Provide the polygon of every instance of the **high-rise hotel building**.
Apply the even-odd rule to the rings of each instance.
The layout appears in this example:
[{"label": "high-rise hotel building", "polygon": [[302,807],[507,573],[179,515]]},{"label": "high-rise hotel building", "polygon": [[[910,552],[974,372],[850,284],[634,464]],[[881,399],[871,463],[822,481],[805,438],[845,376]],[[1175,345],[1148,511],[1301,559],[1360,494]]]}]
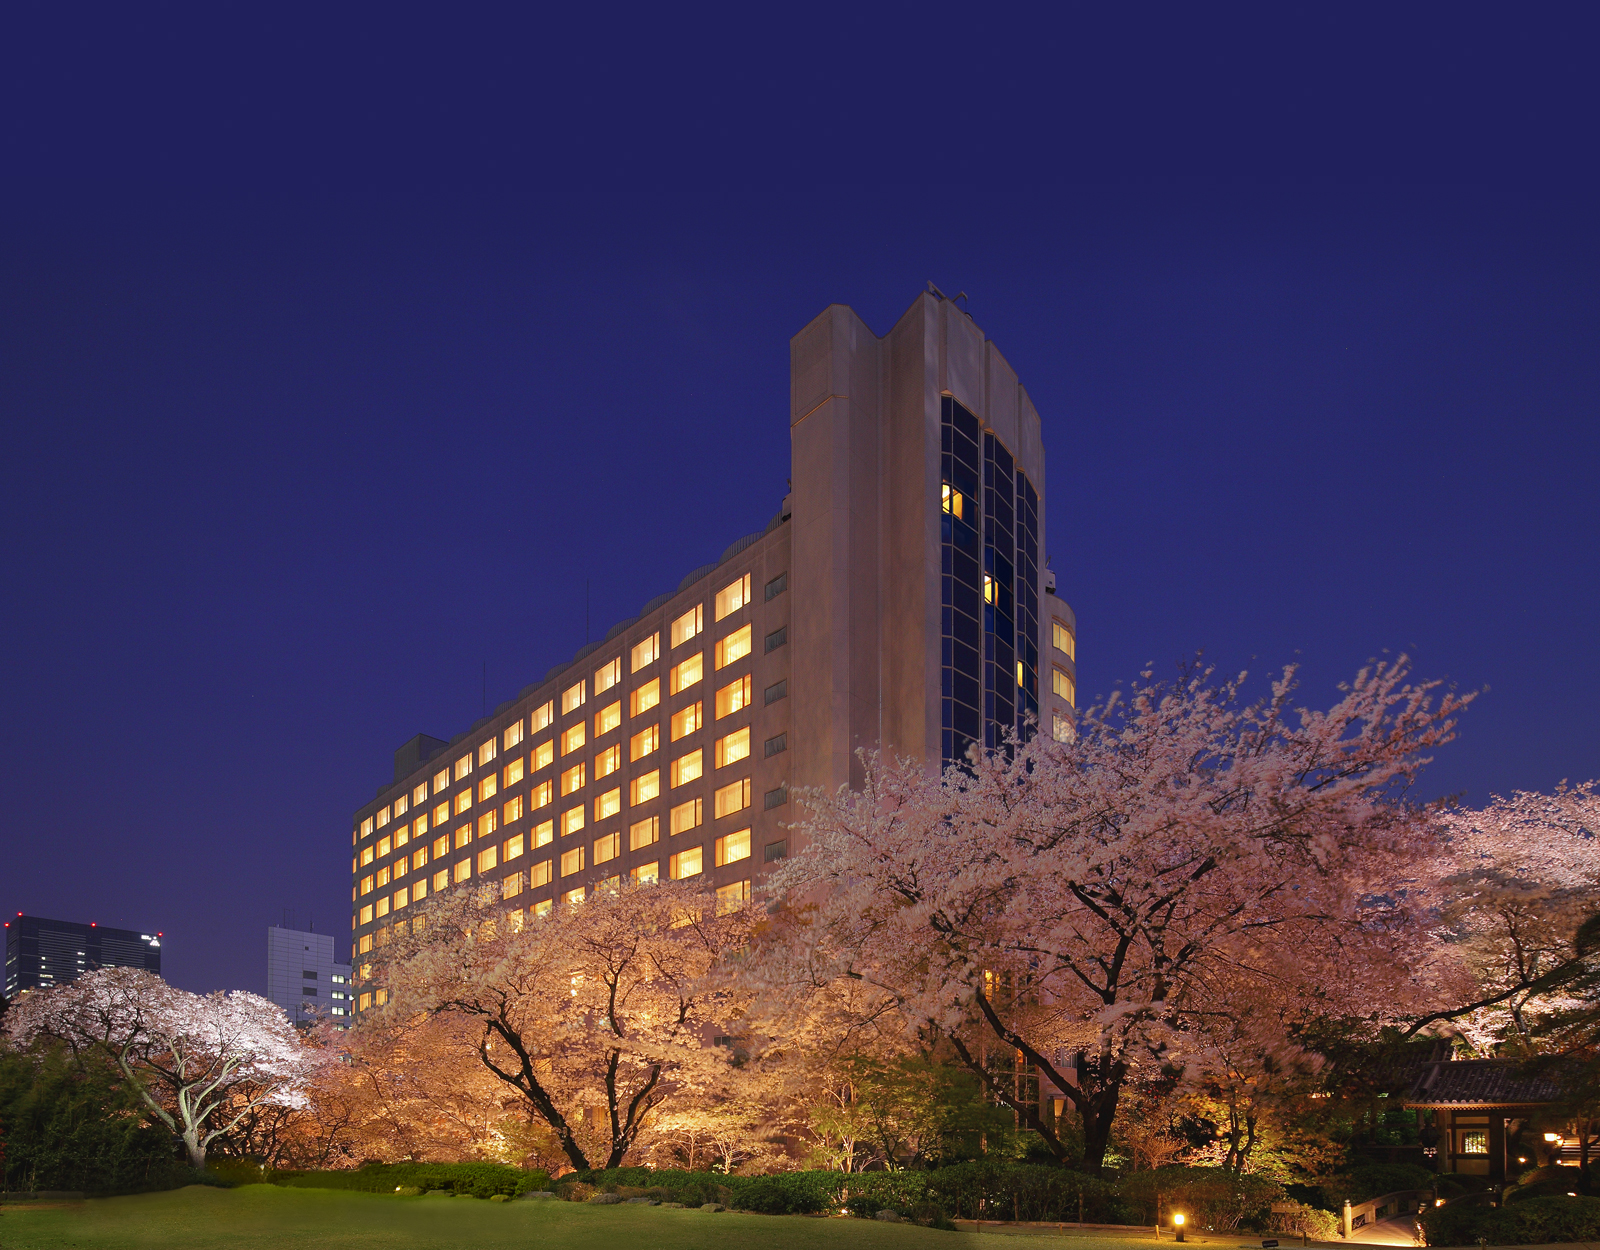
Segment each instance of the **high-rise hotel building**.
[{"label": "high-rise hotel building", "polygon": [[[967,313],[929,288],[881,339],[847,306],[831,305],[791,340],[791,492],[766,528],[731,543],[718,562],[694,572],[450,742],[419,735],[396,752],[394,779],[354,815],[353,919],[356,974],[422,898],[470,883],[496,883],[508,910],[540,914],[614,881],[702,877],[725,898],[743,899],[764,870],[794,849],[790,789],[860,784],[860,748],[924,759],[930,768],[961,757],[972,742],[993,748],[1008,731],[1067,733],[1075,697],[1075,621],[1044,559],[1045,465],[1038,414],[1015,373]],[[381,986],[362,985],[357,1007],[383,1000]]]}]

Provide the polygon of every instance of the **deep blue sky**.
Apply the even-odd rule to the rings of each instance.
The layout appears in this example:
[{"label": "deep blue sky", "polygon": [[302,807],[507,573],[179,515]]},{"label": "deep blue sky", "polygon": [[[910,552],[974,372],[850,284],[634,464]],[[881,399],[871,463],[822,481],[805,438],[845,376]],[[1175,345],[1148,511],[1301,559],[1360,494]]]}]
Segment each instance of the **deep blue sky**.
[{"label": "deep blue sky", "polygon": [[848,302],[881,334],[929,279],[957,291],[1024,380],[1045,421],[1053,566],[1079,615],[1083,696],[1202,650],[1227,671],[1305,661],[1305,698],[1323,705],[1368,656],[1409,651],[1422,674],[1487,691],[1425,778],[1426,795],[1488,793],[1599,775],[1595,458],[1600,450],[1600,271],[1590,95],[1575,86],[1575,28],[1342,24],[1318,30],[1093,23],[1021,13],[978,29],[912,8],[805,21],[799,31],[593,18],[590,27],[362,23],[210,28],[171,8],[138,27],[12,25],[2,70],[9,193],[0,207],[0,362],[5,608],[0,626],[5,835],[0,908],[165,930],[168,976],[187,988],[265,988],[263,929],[288,907],[345,933],[349,814],[391,776],[391,751],[417,731],[453,736],[491,709],[584,643],[586,583],[593,637],[773,515],[787,478],[787,339],[830,301]]}]

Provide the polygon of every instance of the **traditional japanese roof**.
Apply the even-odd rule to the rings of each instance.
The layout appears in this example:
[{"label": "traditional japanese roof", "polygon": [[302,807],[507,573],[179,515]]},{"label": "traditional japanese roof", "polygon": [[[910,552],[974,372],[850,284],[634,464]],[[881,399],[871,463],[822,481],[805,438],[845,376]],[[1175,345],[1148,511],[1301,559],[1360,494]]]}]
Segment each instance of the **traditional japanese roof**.
[{"label": "traditional japanese roof", "polygon": [[1433,1061],[1424,1064],[1403,1103],[1406,1107],[1452,1109],[1517,1107],[1553,1103],[1562,1097],[1563,1091],[1554,1074],[1547,1071],[1532,1074],[1518,1060],[1493,1059]]}]

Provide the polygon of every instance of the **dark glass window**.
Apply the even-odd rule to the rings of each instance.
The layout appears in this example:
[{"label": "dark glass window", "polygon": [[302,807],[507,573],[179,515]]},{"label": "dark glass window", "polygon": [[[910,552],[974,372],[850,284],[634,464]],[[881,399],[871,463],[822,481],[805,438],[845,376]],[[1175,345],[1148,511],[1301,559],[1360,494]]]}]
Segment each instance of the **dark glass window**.
[{"label": "dark glass window", "polygon": [[765,651],[769,652],[785,645],[787,641],[787,627],[785,626],[765,636]]},{"label": "dark glass window", "polygon": [[764,703],[768,705],[787,697],[787,680],[785,679],[764,688]]},{"label": "dark glass window", "polygon": [[783,785],[764,793],[764,810],[769,810],[787,803],[787,789],[785,785]]},{"label": "dark glass window", "polygon": [[785,858],[787,853],[787,844],[786,839],[765,844],[763,862],[771,862]]},{"label": "dark glass window", "polygon": [[764,757],[769,757],[787,750],[787,733],[785,732],[764,741]]},{"label": "dark glass window", "polygon": [[786,590],[787,576],[786,571],[767,582],[765,586],[765,599],[769,601]]}]

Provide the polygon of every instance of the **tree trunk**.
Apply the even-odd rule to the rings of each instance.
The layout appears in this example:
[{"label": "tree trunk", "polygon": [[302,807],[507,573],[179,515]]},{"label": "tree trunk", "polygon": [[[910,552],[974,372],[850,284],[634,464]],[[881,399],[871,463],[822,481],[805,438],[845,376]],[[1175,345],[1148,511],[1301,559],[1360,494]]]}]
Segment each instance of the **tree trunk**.
[{"label": "tree trunk", "polygon": [[185,1129],[181,1136],[191,1166],[197,1170],[203,1170],[205,1165],[206,1149],[204,1141],[200,1138],[198,1129],[191,1127]]}]

